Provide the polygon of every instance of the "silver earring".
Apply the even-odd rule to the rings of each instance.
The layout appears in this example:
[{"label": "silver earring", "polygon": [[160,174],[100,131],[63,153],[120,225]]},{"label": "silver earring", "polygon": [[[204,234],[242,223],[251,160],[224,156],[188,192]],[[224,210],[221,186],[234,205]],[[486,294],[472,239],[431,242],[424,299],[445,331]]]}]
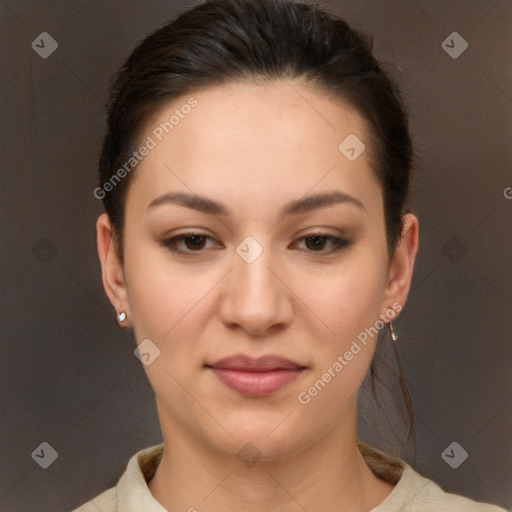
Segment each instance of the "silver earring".
[{"label": "silver earring", "polygon": [[121,312],[117,314],[117,320],[119,327],[123,328],[122,323],[126,320],[127,316],[125,312]]},{"label": "silver earring", "polygon": [[392,321],[389,321],[388,325],[389,327],[390,335],[393,341],[394,342],[396,342],[398,340],[398,336],[395,332],[392,323]]}]

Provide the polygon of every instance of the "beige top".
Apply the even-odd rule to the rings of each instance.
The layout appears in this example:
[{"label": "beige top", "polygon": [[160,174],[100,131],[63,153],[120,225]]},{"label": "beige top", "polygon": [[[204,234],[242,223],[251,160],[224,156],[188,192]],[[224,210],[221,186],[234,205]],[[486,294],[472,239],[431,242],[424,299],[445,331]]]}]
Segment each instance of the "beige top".
[{"label": "beige top", "polygon": [[[415,471],[405,462],[400,459],[392,457],[362,442],[357,444],[367,464],[378,477],[394,485],[394,489],[382,503],[369,512],[506,512],[505,510],[494,505],[480,503],[458,495],[444,492],[440,487],[430,480],[423,477]],[[140,451],[131,457],[124,473],[116,485],[72,512],[168,512],[152,495],[146,483],[153,477],[163,453],[164,444],[159,444]]]}]

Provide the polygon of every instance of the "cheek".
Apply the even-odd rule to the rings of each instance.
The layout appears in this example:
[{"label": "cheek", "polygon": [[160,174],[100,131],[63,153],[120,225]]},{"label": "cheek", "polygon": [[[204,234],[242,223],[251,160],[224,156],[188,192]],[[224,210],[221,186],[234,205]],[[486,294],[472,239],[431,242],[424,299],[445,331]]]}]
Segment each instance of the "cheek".
[{"label": "cheek", "polygon": [[386,271],[385,262],[381,263],[374,252],[361,252],[346,260],[344,265],[340,265],[338,270],[332,269],[319,274],[301,285],[300,292],[311,311],[322,321],[309,322],[310,337],[315,340],[314,361],[311,377],[301,391],[304,393],[298,403],[311,405],[308,410],[319,409],[319,415],[324,407],[332,409],[332,415],[340,414],[340,410],[353,400],[371,362],[382,323],[378,323],[381,312]]},{"label": "cheek", "polygon": [[137,345],[148,338],[158,347],[159,355],[150,365],[143,366],[149,380],[158,397],[172,397],[172,407],[176,410],[190,405],[179,383],[187,381],[196,370],[200,360],[199,353],[200,334],[205,328],[205,324],[211,311],[205,310],[208,306],[207,293],[212,287],[212,279],[206,280],[203,276],[186,272],[170,265],[166,258],[154,253],[152,249],[144,251],[140,248],[126,253],[125,268],[128,285],[128,297]]},{"label": "cheek", "polygon": [[365,263],[363,258],[354,257],[351,262],[325,272],[314,277],[309,276],[307,280],[302,279],[297,282],[300,296],[304,297],[304,301],[321,320],[328,337],[337,348],[342,348],[344,343],[348,342],[366,328],[374,324],[381,312],[384,287],[384,267],[375,264]]},{"label": "cheek", "polygon": [[355,273],[348,279],[331,279],[328,287],[311,295],[310,302],[314,311],[320,311],[323,322],[329,327],[328,334],[320,337],[316,336],[315,357],[311,375],[300,389],[297,400],[308,414],[314,417],[322,417],[325,422],[335,421],[347,414],[347,407],[354,407],[358,390],[371,363],[380,330],[375,326],[380,314],[380,300],[382,291],[373,275],[369,272],[360,274]]},{"label": "cheek", "polygon": [[134,324],[137,334],[137,339],[141,336],[157,339],[164,344],[166,338],[172,338],[174,331],[182,330],[187,324],[187,320],[191,314],[197,316],[197,307],[211,286],[210,279],[206,280],[200,272],[192,272],[175,265],[171,265],[163,252],[159,249],[144,247],[141,243],[139,247],[126,253],[125,268],[128,286],[128,297]]}]

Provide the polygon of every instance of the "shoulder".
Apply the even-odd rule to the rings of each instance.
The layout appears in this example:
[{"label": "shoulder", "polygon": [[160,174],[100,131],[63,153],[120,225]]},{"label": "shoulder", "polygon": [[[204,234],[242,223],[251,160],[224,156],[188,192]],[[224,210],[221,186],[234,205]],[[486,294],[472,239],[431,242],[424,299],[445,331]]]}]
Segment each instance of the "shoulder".
[{"label": "shoulder", "polygon": [[[403,512],[487,512],[506,512],[505,510],[497,506],[485,503],[478,502],[456,494],[445,492],[441,487],[431,480],[422,476],[414,470],[408,465],[406,465],[401,479],[389,497],[390,505],[389,511],[396,510],[396,506],[400,506]],[[381,510],[377,509],[378,512],[385,512],[389,508],[384,508]]]},{"label": "shoulder", "polygon": [[142,450],[133,455],[130,459],[123,474],[115,487],[111,488],[71,512],[113,512],[139,510],[147,512],[159,512],[163,510],[152,496],[148,488],[147,483],[152,477],[159,463],[163,453],[163,443]]},{"label": "shoulder", "polygon": [[113,487],[98,495],[97,497],[74,510],[71,512],[98,512],[99,509],[103,512],[118,512],[117,506],[116,489],[117,488]]},{"label": "shoulder", "polygon": [[360,451],[369,467],[380,478],[395,485],[393,492],[377,507],[370,512],[393,512],[397,510],[405,512],[507,512],[503,509],[494,505],[478,502],[456,494],[446,492],[433,481],[422,476],[403,460],[388,455],[364,443],[358,443]]}]

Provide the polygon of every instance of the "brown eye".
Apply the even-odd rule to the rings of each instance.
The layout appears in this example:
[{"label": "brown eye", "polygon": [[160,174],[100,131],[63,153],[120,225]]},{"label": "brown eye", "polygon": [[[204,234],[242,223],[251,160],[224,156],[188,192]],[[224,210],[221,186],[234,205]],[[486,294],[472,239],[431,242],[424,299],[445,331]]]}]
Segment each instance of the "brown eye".
[{"label": "brown eye", "polygon": [[315,234],[306,235],[299,240],[304,243],[306,252],[316,252],[327,255],[344,248],[348,246],[352,242],[328,234],[314,233]]},{"label": "brown eye", "polygon": [[206,237],[202,235],[192,235],[194,236],[183,237],[182,239],[184,242],[187,249],[195,250],[196,249],[202,249],[204,246],[206,241]]},{"label": "brown eye", "polygon": [[208,242],[214,240],[211,236],[203,234],[193,233],[185,233],[187,234],[180,235],[166,239],[161,240],[162,245],[171,251],[180,254],[202,253],[208,248]]},{"label": "brown eye", "polygon": [[312,236],[308,236],[305,240],[306,240],[306,246],[310,249],[314,251],[321,250],[325,247],[326,239],[326,237],[323,237],[316,235]]}]

